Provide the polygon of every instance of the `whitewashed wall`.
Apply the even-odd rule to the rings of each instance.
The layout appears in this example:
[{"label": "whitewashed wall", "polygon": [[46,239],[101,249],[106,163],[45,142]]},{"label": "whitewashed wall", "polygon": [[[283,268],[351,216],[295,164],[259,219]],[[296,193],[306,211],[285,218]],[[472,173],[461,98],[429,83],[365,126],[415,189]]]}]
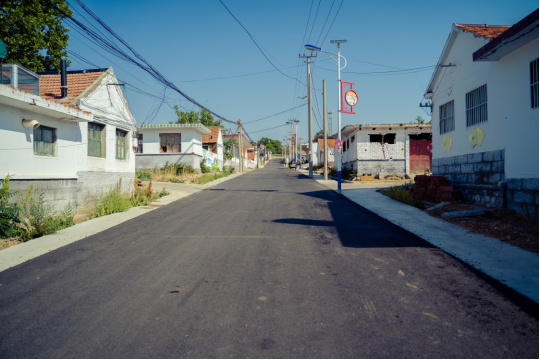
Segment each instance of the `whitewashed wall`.
[{"label": "whitewashed wall", "polygon": [[[433,160],[437,159],[504,149],[505,153],[505,172],[507,178],[538,178],[539,162],[538,150],[539,116],[538,109],[531,109],[530,96],[529,63],[538,57],[538,41],[533,41],[495,62],[472,61],[472,54],[486,43],[484,41],[459,33],[456,38],[455,42],[444,64],[455,63],[457,67],[449,67],[442,71],[436,82],[433,98],[432,122],[433,126]],[[466,113],[465,94],[485,84],[487,85],[488,107],[488,122],[466,127]],[[455,130],[444,134],[440,134],[439,125],[439,106],[454,99]],[[469,133],[478,126],[486,133],[482,146],[472,147],[469,141]],[[446,136],[452,137],[453,143],[450,153],[442,150],[442,139]]]},{"label": "whitewashed wall", "polygon": [[143,136],[143,154],[160,154],[160,141],[159,134],[181,133],[181,153],[186,153],[200,155],[202,158],[202,134],[195,129],[187,128],[158,128],[154,129],[142,129],[139,131]]}]

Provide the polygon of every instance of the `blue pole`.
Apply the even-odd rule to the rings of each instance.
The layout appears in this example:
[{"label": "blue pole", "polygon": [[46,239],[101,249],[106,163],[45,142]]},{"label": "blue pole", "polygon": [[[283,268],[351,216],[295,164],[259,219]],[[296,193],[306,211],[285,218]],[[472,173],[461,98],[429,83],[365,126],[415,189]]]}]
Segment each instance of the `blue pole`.
[{"label": "blue pole", "polygon": [[341,172],[342,171],[338,170],[338,193],[341,194]]}]

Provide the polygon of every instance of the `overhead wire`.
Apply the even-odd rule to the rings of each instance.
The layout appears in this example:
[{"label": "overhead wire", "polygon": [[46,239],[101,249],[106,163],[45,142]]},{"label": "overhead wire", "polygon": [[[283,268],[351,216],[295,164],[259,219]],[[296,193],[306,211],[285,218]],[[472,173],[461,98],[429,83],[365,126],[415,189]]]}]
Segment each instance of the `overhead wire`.
[{"label": "overhead wire", "polygon": [[324,43],[324,42],[328,36],[329,33],[332,28],[335,21],[340,10],[342,5],[343,5],[344,0],[342,0],[340,4],[338,9],[337,10],[333,20],[321,44]]},{"label": "overhead wire", "polygon": [[333,0],[332,4],[326,18],[318,38],[315,44],[318,44],[321,36],[324,31],[324,29],[327,23],[329,17],[331,13],[333,7],[335,3],[335,0]]}]

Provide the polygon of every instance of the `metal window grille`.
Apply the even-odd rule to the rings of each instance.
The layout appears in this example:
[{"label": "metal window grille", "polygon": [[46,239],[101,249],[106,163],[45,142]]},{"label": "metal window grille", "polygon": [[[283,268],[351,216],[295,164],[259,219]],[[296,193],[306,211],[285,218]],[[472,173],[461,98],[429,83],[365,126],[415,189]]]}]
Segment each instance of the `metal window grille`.
[{"label": "metal window grille", "polygon": [[487,85],[484,85],[466,94],[466,116],[467,126],[471,126],[488,120],[487,107]]},{"label": "metal window grille", "polygon": [[538,79],[539,65],[539,59],[536,59],[530,63],[530,69],[531,103],[531,108],[538,108],[539,104],[539,83]]},{"label": "metal window grille", "polygon": [[440,126],[439,125],[440,131],[440,135],[455,130],[454,109],[454,102],[453,100],[449,102],[440,106],[439,108]]},{"label": "metal window grille", "polygon": [[123,160],[125,160],[126,156],[126,132],[121,130],[116,130],[116,159]]},{"label": "metal window grille", "polygon": [[174,134],[159,134],[160,140],[160,152],[165,153],[180,153],[181,151],[181,134],[177,133],[176,134],[172,133]]},{"label": "metal window grille", "polygon": [[56,129],[43,126],[41,126],[34,130],[34,139],[33,144],[34,150],[34,154],[39,155],[51,156],[55,156]]},{"label": "metal window grille", "polygon": [[102,142],[102,138],[104,126],[100,124],[94,123],[88,123],[88,156],[97,157],[103,157]]}]

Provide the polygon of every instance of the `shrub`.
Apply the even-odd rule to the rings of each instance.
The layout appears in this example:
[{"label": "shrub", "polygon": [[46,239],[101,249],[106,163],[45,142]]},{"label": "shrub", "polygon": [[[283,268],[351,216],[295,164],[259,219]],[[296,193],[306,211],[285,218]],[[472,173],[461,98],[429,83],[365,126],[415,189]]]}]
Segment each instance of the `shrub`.
[{"label": "shrub", "polygon": [[136,178],[142,181],[148,181],[152,179],[152,175],[150,172],[144,171],[140,171],[136,173]]},{"label": "shrub", "polygon": [[235,170],[235,168],[233,166],[224,166],[223,168],[223,172],[228,172],[226,173],[233,174]]},{"label": "shrub", "polygon": [[414,200],[411,194],[408,190],[401,189],[397,187],[390,187],[389,189],[381,192],[382,194],[390,197],[398,201],[406,204],[412,206],[422,209],[424,205],[419,200]]},{"label": "shrub", "polygon": [[212,170],[211,169],[207,164],[206,166],[206,160],[204,159],[202,159],[200,163],[201,172],[204,173],[208,173]]},{"label": "shrub", "polygon": [[[9,185],[10,177],[8,174],[4,179],[0,179],[0,238],[11,238],[23,236],[25,232],[23,227],[27,225],[21,215],[22,207],[18,202],[14,203],[9,203],[9,199],[14,196],[19,194],[19,192],[11,190]],[[27,196],[28,197],[32,190],[32,186]]]},{"label": "shrub", "polygon": [[94,204],[92,210],[89,214],[90,218],[94,218],[107,215],[118,212],[122,212],[125,211],[131,207],[131,203],[129,198],[126,194],[122,194],[118,189],[114,188],[102,194],[95,199]]},{"label": "shrub", "polygon": [[180,180],[176,178],[173,178],[169,179],[169,182],[174,183],[185,183],[185,180]]},{"label": "shrub", "polygon": [[168,195],[170,194],[168,190],[165,187],[158,193],[159,197],[163,197]]},{"label": "shrub", "polygon": [[26,214],[28,221],[26,240],[35,238],[54,233],[58,231],[71,226],[74,225],[74,209],[70,203],[67,204],[63,211],[55,213],[53,206],[45,202],[43,193],[40,193],[37,199],[31,200],[26,210]]}]

